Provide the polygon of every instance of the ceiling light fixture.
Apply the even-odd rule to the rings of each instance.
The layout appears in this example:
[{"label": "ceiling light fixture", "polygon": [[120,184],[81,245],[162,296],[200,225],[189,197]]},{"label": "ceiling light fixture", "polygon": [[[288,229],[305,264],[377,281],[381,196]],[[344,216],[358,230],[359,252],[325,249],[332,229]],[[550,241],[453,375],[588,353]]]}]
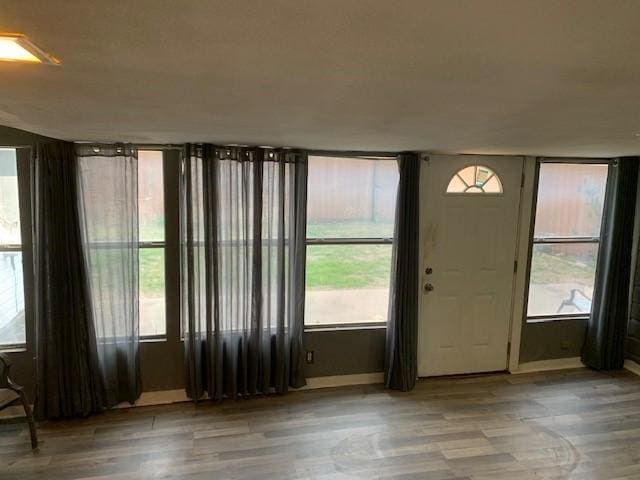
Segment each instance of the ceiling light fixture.
[{"label": "ceiling light fixture", "polygon": [[11,33],[0,33],[0,61],[22,62],[31,63],[40,63],[52,65],[59,65],[60,61],[56,58],[42,50],[24,35]]}]

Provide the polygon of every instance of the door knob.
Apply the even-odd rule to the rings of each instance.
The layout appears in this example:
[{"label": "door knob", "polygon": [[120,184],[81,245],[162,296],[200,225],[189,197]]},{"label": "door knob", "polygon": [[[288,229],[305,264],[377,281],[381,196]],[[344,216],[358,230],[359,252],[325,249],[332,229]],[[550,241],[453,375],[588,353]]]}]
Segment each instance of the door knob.
[{"label": "door knob", "polygon": [[424,286],[425,293],[426,292],[430,292],[434,290],[434,286],[430,283],[426,283]]}]

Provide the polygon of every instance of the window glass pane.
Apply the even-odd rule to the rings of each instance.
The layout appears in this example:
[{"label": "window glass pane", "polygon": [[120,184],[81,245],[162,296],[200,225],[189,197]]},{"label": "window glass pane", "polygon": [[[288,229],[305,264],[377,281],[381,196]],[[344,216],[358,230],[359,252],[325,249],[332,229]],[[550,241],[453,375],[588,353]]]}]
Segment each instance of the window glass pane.
[{"label": "window glass pane", "polygon": [[305,325],[351,324],[377,322],[386,322],[388,305],[392,245],[365,245],[307,245],[306,280]]},{"label": "window glass pane", "polygon": [[140,248],[139,253],[139,284],[140,333],[141,336],[157,335],[166,335],[166,329],[165,276],[165,261],[164,248]]},{"label": "window glass pane", "polygon": [[463,168],[454,174],[449,183],[446,192],[451,193],[479,194],[486,193],[502,193],[502,184],[496,172],[486,166],[480,165],[476,165]]},{"label": "window glass pane", "polygon": [[571,164],[541,163],[540,168],[537,207],[535,223],[535,238],[561,236],[599,236],[601,224],[608,167],[602,164]]},{"label": "window glass pane", "polygon": [[458,175],[454,175],[454,177],[450,181],[446,191],[448,193],[464,193],[468,187],[462,180]]},{"label": "window glass pane", "polygon": [[138,153],[138,160],[139,236],[140,241],[164,241],[165,236],[164,229],[164,204],[163,181],[163,153],[159,151],[140,150]]},{"label": "window glass pane", "polygon": [[458,175],[463,181],[467,187],[471,186],[475,184],[475,176],[476,170],[474,166],[468,166],[458,172]]},{"label": "window glass pane", "polygon": [[308,187],[307,238],[388,238],[393,236],[393,232],[398,175],[397,163],[394,159],[372,160],[353,158],[319,157],[313,156],[309,158]]},{"label": "window glass pane", "polygon": [[0,245],[15,244],[21,244],[18,189],[17,170],[16,153],[15,149],[0,148]]},{"label": "window glass pane", "polygon": [[6,252],[0,252],[0,345],[5,344],[24,344],[26,341],[25,329],[23,277],[22,260],[22,254],[19,252]]},{"label": "window glass pane", "polygon": [[483,186],[484,191],[487,193],[502,193],[502,186],[499,179],[498,179],[497,175],[495,175],[489,179]]},{"label": "window glass pane", "polygon": [[598,246],[595,242],[583,244],[533,244],[528,309],[528,316],[543,315],[586,313],[591,312]]}]

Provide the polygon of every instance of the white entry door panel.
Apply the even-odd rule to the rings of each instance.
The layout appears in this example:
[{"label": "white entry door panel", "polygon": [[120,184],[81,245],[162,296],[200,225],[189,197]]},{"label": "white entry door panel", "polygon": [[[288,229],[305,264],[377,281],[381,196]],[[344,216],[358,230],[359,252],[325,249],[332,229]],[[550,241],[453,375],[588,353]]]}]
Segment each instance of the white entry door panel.
[{"label": "white entry door panel", "polygon": [[[421,275],[422,285],[419,332],[419,353],[418,372],[420,376],[432,376],[497,371],[506,369],[512,302],[513,285],[523,159],[519,157],[461,156],[434,155],[423,165],[421,177]],[[474,183],[467,189],[478,193],[447,193],[447,186],[456,173],[468,166],[485,166],[497,175],[502,185],[502,193],[480,193]],[[476,180],[458,177],[454,181],[459,190]],[[479,168],[477,186],[487,179],[487,170]],[[488,190],[496,191],[495,181],[485,185]]]}]

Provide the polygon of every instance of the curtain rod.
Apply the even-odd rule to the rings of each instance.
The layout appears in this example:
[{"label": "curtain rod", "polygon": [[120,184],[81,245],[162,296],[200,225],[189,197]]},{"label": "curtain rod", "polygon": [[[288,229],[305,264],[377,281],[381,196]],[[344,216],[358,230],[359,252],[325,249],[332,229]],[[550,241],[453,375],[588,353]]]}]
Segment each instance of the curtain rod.
[{"label": "curtain rod", "polygon": [[148,144],[132,142],[97,142],[77,141],[72,143],[76,145],[83,146],[90,146],[94,145],[99,146],[130,145],[137,149],[162,150],[180,150],[184,148],[184,144]]},{"label": "curtain rod", "polygon": [[[525,157],[532,157],[538,160],[550,163],[555,161],[565,163],[571,163],[566,160],[577,160],[577,163],[586,163],[590,161],[594,163],[602,163],[603,160],[611,160],[619,158],[621,156],[605,157],[552,156],[513,154],[485,154],[463,153],[448,153],[433,151],[419,151],[414,151],[419,154],[422,160],[427,160],[430,155],[470,156]],[[396,158],[401,152],[383,151],[339,150],[328,150],[295,148],[291,147],[292,150],[306,151],[309,155],[326,156],[381,157]],[[100,142],[76,141],[72,143],[81,145],[85,144],[110,145],[114,145],[120,143],[125,144],[129,143],[135,147],[143,149],[158,150],[180,150],[184,148],[184,144],[165,144],[149,143],[149,144],[130,142]],[[0,148],[33,148],[35,143],[33,144],[11,145],[0,145]],[[221,148],[228,147],[236,147],[259,148],[258,146],[242,145],[233,144],[235,145],[220,145]],[[194,144],[201,143],[208,143],[206,142],[197,142]]]},{"label": "curtain rod", "polygon": [[345,156],[370,157],[381,157],[396,158],[399,154],[399,152],[380,151],[371,151],[349,150],[344,151],[334,150],[326,150],[306,149],[302,149],[310,155],[319,156],[330,156],[334,157]]},{"label": "curtain rod", "polygon": [[[270,147],[263,148],[279,148],[302,151],[315,156],[329,156],[338,157],[342,156],[355,157],[362,157],[395,158],[402,152],[388,151],[345,150],[311,149],[296,147]],[[148,143],[150,144],[131,142],[115,142],[118,143],[130,144],[140,149],[167,150],[182,149],[185,144],[164,144]],[[212,144],[221,148],[230,147],[261,148],[261,146],[255,145],[246,145],[232,144],[224,145]],[[74,143],[81,144],[112,145],[107,142],[92,142],[82,141]],[[185,142],[196,145],[209,142]]]},{"label": "curtain rod", "polygon": [[[343,150],[345,151],[335,150],[306,149],[295,147],[268,147],[271,148],[280,148],[303,151],[310,155],[321,156],[350,156],[373,157],[385,157],[394,158],[398,156],[399,152],[379,151]],[[159,150],[176,149],[182,149],[185,144],[151,144],[133,143],[131,144],[139,148],[155,149]],[[230,147],[259,148],[259,146],[251,145],[215,145],[221,148]],[[194,145],[200,144],[197,141]]]}]

